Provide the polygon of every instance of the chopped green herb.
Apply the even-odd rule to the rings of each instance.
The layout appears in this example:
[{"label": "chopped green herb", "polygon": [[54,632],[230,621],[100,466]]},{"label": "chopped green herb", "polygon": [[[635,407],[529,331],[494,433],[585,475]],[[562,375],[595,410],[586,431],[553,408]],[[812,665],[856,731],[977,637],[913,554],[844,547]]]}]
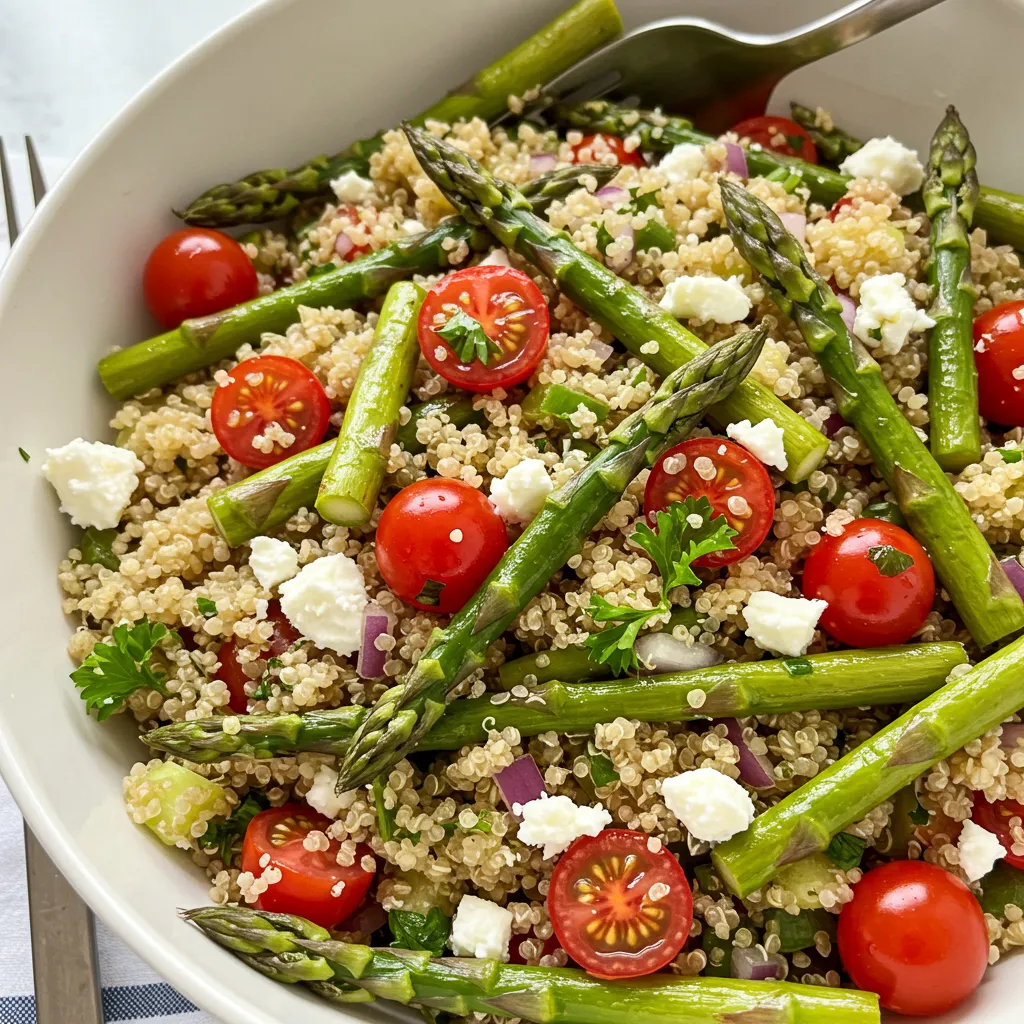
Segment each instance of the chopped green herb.
[{"label": "chopped green herb", "polygon": [[641,366],[631,382],[631,386],[635,387],[640,383],[646,381],[647,377],[647,371],[645,366]]},{"label": "chopped green herb", "polygon": [[112,544],[118,533],[117,529],[98,530],[92,526],[84,530],[78,546],[82,555],[82,563],[92,565],[98,564],[112,571],[117,571],[120,566],[120,558],[112,551]]},{"label": "chopped green herb", "polygon": [[425,605],[433,606],[438,604],[445,584],[428,578],[425,581],[420,593],[416,596],[416,600]]},{"label": "chopped green herb", "polygon": [[787,143],[790,147],[797,154],[801,153],[806,139],[801,135],[788,135],[786,138]]},{"label": "chopped green herb", "polygon": [[214,849],[226,866],[230,866],[236,841],[244,837],[247,828],[252,819],[269,805],[265,798],[260,794],[249,793],[245,799],[226,820],[211,823],[199,841],[201,847],[208,850]]},{"label": "chopped green herb", "polygon": [[890,545],[877,545],[869,548],[868,557],[878,569],[881,574],[887,577],[895,577],[913,566],[914,560],[910,555]]},{"label": "chopped green herb", "polygon": [[620,777],[611,759],[594,748],[592,744],[588,744],[588,752],[590,779],[595,787],[604,787],[618,781]]},{"label": "chopped green herb", "polygon": [[281,683],[280,679],[274,676],[272,670],[280,667],[282,663],[281,658],[273,657],[267,660],[267,665],[256,688],[250,698],[254,701],[267,701],[272,695],[271,685],[275,682],[286,692],[290,692],[291,688],[287,684]]},{"label": "chopped green herb", "polygon": [[638,189],[632,191],[632,201],[631,206],[634,211],[638,213],[644,212],[653,206],[659,206],[658,191],[651,191],[640,194]]},{"label": "chopped green herb", "polygon": [[885,501],[880,501],[867,506],[862,513],[862,518],[872,518],[888,522],[906,529],[908,524],[898,505]]},{"label": "chopped green herb", "polygon": [[437,335],[447,342],[462,362],[468,364],[477,359],[486,366],[492,355],[499,355],[501,351],[500,347],[490,339],[479,322],[463,310],[459,310],[441,327],[436,329]]},{"label": "chopped green herb", "polygon": [[217,608],[215,602],[206,597],[199,597],[196,602],[198,611],[207,619],[211,618],[217,614]]},{"label": "chopped green herb", "polygon": [[917,802],[915,808],[906,815],[913,824],[921,826],[927,825],[930,817],[928,810],[921,805],[920,802]]},{"label": "chopped green herb", "polygon": [[451,929],[451,921],[438,907],[432,907],[426,915],[410,911],[394,910],[389,913],[388,922],[394,940],[390,945],[395,948],[430,952],[435,957],[442,957]]},{"label": "chopped green herb", "polygon": [[480,815],[476,824],[467,827],[462,825],[458,820],[450,822],[443,823],[442,826],[446,836],[450,837],[459,831],[470,833],[475,832],[485,834],[489,834],[493,831],[488,818],[488,812],[484,811]]},{"label": "chopped green herb", "polygon": [[1019,462],[1024,458],[1024,450],[1016,448],[1002,448],[997,450],[1000,454],[1004,462],[1008,464]]},{"label": "chopped green herb", "polygon": [[836,866],[845,871],[850,870],[860,864],[866,845],[865,840],[847,833],[841,832],[834,836],[824,853]]},{"label": "chopped green herb", "polygon": [[782,665],[789,675],[796,677],[808,675],[813,672],[813,664],[806,658],[798,657],[792,658],[782,659]]},{"label": "chopped green herb", "polygon": [[19,447],[18,452],[24,462],[28,463],[31,457],[29,453],[23,448]]}]

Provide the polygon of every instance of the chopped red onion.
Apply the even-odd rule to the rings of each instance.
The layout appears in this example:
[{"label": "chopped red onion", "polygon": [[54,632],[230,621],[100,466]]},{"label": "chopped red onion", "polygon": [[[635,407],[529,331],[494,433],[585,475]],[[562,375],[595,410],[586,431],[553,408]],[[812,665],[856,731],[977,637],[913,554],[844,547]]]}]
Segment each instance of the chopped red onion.
[{"label": "chopped red onion", "polygon": [[1000,744],[1003,749],[1011,752],[1019,749],[1019,740],[1024,739],[1024,723],[1003,723]]},{"label": "chopped red onion", "polygon": [[804,213],[785,212],[779,215],[782,222],[789,232],[802,243],[805,241],[805,233],[807,220]]},{"label": "chopped red onion", "polygon": [[734,978],[744,980],[763,981],[784,979],[787,972],[785,961],[779,954],[766,955],[756,947],[741,947],[733,945],[731,957],[731,973]]},{"label": "chopped red onion", "polygon": [[1011,583],[1019,594],[1024,596],[1024,566],[1022,566],[1016,556],[1009,556],[999,561]]},{"label": "chopped red onion", "polygon": [[354,243],[344,230],[337,235],[334,248],[336,252],[343,260],[354,247]]},{"label": "chopped red onion", "polygon": [[[632,263],[635,253],[635,246],[626,251],[614,257],[606,257],[608,267],[618,274]],[[615,241],[626,236],[635,242],[635,232],[631,224],[627,223],[615,229],[611,234]]]},{"label": "chopped red onion", "polygon": [[823,425],[822,430],[827,438],[832,439],[841,428],[847,423],[841,414],[837,412],[832,414],[828,417]]},{"label": "chopped red onion", "polygon": [[650,671],[657,674],[676,672],[684,672],[716,665],[724,660],[724,655],[708,645],[696,642],[689,644],[672,636],[671,632],[647,633],[636,641],[634,649],[641,663]]},{"label": "chopped red onion", "polygon": [[357,662],[357,674],[364,679],[378,679],[384,675],[384,666],[389,653],[377,648],[375,642],[381,635],[390,634],[394,626],[394,617],[375,602],[369,602],[363,612],[362,639]]},{"label": "chopped red onion", "polygon": [[841,316],[849,331],[853,332],[857,308],[856,304],[852,298],[844,292],[840,291],[836,291],[835,293],[842,307],[842,311]]},{"label": "chopped red onion", "polygon": [[614,352],[614,347],[602,341],[593,339],[589,342],[587,347],[597,354],[602,363],[606,361]]},{"label": "chopped red onion", "polygon": [[526,804],[541,797],[545,792],[544,778],[532,756],[526,755],[517,759],[494,776],[504,801],[516,820],[521,820],[521,808]]},{"label": "chopped red onion", "polygon": [[533,153],[530,158],[530,169],[533,174],[537,175],[555,170],[558,161],[555,153]]},{"label": "chopped red onion", "polygon": [[753,754],[743,737],[743,728],[736,718],[721,719],[727,728],[727,738],[738,748],[739,754],[738,766],[741,780],[757,790],[775,788],[774,768],[766,756]]},{"label": "chopped red onion", "polygon": [[600,201],[602,205],[607,208],[618,208],[629,204],[631,197],[629,192],[624,188],[614,185],[607,185],[596,191],[595,195]]},{"label": "chopped red onion", "polygon": [[376,899],[367,898],[364,902],[345,922],[346,931],[356,931],[361,932],[368,936],[380,930],[387,922],[387,915]]},{"label": "chopped red onion", "polygon": [[745,179],[749,178],[749,173],[745,151],[740,145],[730,142],[726,142],[726,167],[727,171],[737,174],[740,178]]}]

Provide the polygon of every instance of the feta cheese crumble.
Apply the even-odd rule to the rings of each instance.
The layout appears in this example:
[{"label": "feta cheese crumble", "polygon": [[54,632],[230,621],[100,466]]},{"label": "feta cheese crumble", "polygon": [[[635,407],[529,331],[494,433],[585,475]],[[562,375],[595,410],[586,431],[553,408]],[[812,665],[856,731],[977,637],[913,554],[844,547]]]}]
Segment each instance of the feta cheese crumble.
[{"label": "feta cheese crumble", "polygon": [[330,182],[331,187],[340,202],[359,204],[376,195],[372,181],[359,175],[354,171],[347,171]]},{"label": "feta cheese crumble", "polygon": [[1006,851],[998,837],[971,820],[966,820],[958,841],[959,863],[970,881],[977,881],[989,873],[993,868],[996,861],[1006,856]]},{"label": "feta cheese crumble", "polygon": [[853,334],[869,348],[880,348],[884,354],[891,355],[900,352],[910,333],[923,331],[934,326],[935,321],[916,307],[905,286],[906,280],[903,274],[898,272],[869,278],[861,284],[859,305],[856,311]]},{"label": "feta cheese crumble", "polygon": [[600,804],[589,806],[581,806],[565,795],[550,796],[544,795],[522,806],[518,837],[520,841],[532,846],[543,846],[543,858],[547,860],[561,853],[568,848],[575,839],[584,835],[595,836],[612,823],[611,814]]},{"label": "feta cheese crumble", "polygon": [[55,489],[60,500],[60,510],[70,516],[72,523],[84,528],[109,529],[118,527],[122,515],[139,483],[138,474],[146,468],[131,450],[100,442],[90,442],[77,438],[62,447],[46,450],[47,460],[41,467],[42,474]]},{"label": "feta cheese crumble", "polygon": [[728,776],[711,768],[698,768],[664,780],[662,790],[665,805],[695,838],[709,842],[722,842],[747,829],[755,817],[754,805],[743,786]]},{"label": "feta cheese crumble", "polygon": [[919,190],[924,180],[924,169],[916,151],[908,148],[890,136],[871,138],[857,151],[846,158],[840,166],[842,172],[851,176],[882,181],[901,197]]},{"label": "feta cheese crumble", "polygon": [[827,606],[827,601],[784,597],[768,591],[758,591],[751,595],[743,611],[747,624],[746,634],[760,647],[790,657],[802,656],[812,641],[817,623]]},{"label": "feta cheese crumble", "polygon": [[784,432],[772,419],[767,418],[754,425],[748,419],[727,425],[726,434],[749,451],[764,464],[782,470],[787,469],[788,463],[783,444]]},{"label": "feta cheese crumble", "polygon": [[526,523],[532,520],[540,510],[547,495],[554,489],[543,460],[537,459],[524,459],[500,478],[494,478],[491,483],[490,501],[501,516],[509,523]]},{"label": "feta cheese crumble", "polygon": [[353,559],[342,554],[331,554],[305,565],[297,575],[280,586],[280,606],[291,624],[318,647],[329,649],[346,656],[355,653],[360,647],[362,635],[362,615],[368,600],[361,570]]},{"label": "feta cheese crumble", "polygon": [[478,264],[481,266],[493,266],[510,267],[511,265],[507,251],[503,248],[495,248]]},{"label": "feta cheese crumble", "polygon": [[421,222],[416,219],[410,218],[404,221],[401,226],[401,231],[404,236],[413,236],[424,233],[428,230]]},{"label": "feta cheese crumble", "polygon": [[337,794],[336,789],[338,778],[338,772],[326,765],[321,765],[313,779],[313,783],[307,792],[305,798],[310,807],[329,818],[335,819],[342,810],[346,794]]},{"label": "feta cheese crumble", "polygon": [[684,276],[675,279],[666,288],[659,305],[677,318],[719,323],[731,323],[744,320],[751,310],[751,301],[744,292],[739,278],[733,276],[727,280],[714,276]]},{"label": "feta cheese crumble", "polygon": [[677,145],[663,157],[657,166],[666,176],[671,183],[676,184],[692,180],[700,176],[706,165],[704,150],[702,145],[691,143],[682,143]]},{"label": "feta cheese crumble", "polygon": [[250,542],[249,564],[261,586],[268,590],[295,576],[299,570],[297,551],[289,544],[281,540],[264,536],[254,537]]},{"label": "feta cheese crumble", "polygon": [[457,956],[493,959],[503,962],[508,962],[513,918],[512,912],[492,902],[473,895],[465,895],[460,900],[453,919],[450,943],[453,953]]}]

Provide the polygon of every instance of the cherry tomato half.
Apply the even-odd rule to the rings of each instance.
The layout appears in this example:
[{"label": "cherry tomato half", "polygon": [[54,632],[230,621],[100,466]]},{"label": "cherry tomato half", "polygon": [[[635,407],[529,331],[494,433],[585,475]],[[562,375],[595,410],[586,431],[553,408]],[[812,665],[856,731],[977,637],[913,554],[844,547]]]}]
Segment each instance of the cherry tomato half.
[{"label": "cherry tomato half", "polygon": [[573,158],[576,163],[607,163],[609,154],[615,157],[614,162],[621,166],[645,167],[646,163],[639,149],[627,151],[624,141],[616,136],[603,134],[585,136],[581,141],[573,146]]},{"label": "cherry tomato half", "polygon": [[[245,690],[246,684],[252,681],[245,672],[238,659],[239,646],[248,646],[233,637],[220,646],[218,653],[219,667],[214,678],[226,683],[230,696],[229,707],[238,714],[245,714],[248,709],[248,696]],[[267,618],[273,625],[273,631],[263,658],[268,659],[283,655],[301,636],[286,618],[277,601],[273,601],[268,605]]]},{"label": "cherry tomato half", "polygon": [[347,866],[338,865],[336,857],[341,845],[331,838],[329,849],[312,851],[305,848],[303,841],[311,831],[327,832],[331,820],[300,804],[292,803],[257,814],[248,825],[243,844],[241,868],[259,878],[269,866],[281,871],[281,879],[271,885],[259,896],[257,907],[268,912],[293,914],[304,917],[325,928],[334,928],[359,907],[373,880],[376,871],[365,871],[361,861],[372,853],[366,845],[357,845],[354,864]]},{"label": "cherry tomato half", "polygon": [[405,601],[421,609],[443,613],[456,612],[471,597],[498,562],[508,546],[508,537],[503,520],[480,491],[461,481],[437,478],[416,482],[403,489],[386,505],[378,524],[375,543],[378,567],[390,589]]},{"label": "cherry tomato half", "polygon": [[1006,863],[1016,868],[1024,870],[1024,855],[1012,853],[1014,840],[1010,832],[1010,823],[1013,818],[1018,818],[1024,824],[1024,804],[1008,799],[991,803],[980,793],[975,793],[972,820],[979,826],[996,835],[1006,851]]},{"label": "cherry tomato half", "polygon": [[[266,355],[242,362],[231,371],[231,383],[217,387],[212,400],[211,419],[214,432],[225,453],[253,470],[264,468],[321,443],[328,429],[331,410],[326,393],[316,376],[299,361],[285,356]],[[286,448],[272,436],[260,437],[275,424],[295,438]],[[253,445],[258,437],[262,447]]]},{"label": "cherry tomato half", "polygon": [[978,317],[973,324],[975,363],[978,371],[979,407],[982,415],[1000,425],[1011,427],[1024,425],[1024,378],[1016,375],[1024,364],[1024,300],[1002,303]]},{"label": "cherry tomato half", "polygon": [[941,1013],[957,1005],[977,987],[987,967],[989,942],[981,906],[966,885],[954,876],[927,862],[900,860],[870,870],[854,888],[853,900],[842,908],[838,925],[838,946],[842,962],[857,988],[878,993],[882,1006],[903,1014],[923,1016]]},{"label": "cherry tomato half", "polygon": [[763,148],[786,156],[797,157],[806,162],[817,164],[818,159],[815,147],[808,132],[794,121],[783,117],[763,115],[745,119],[734,126],[732,130],[741,138],[748,138],[750,142],[760,144]]},{"label": "cherry tomato half", "polygon": [[839,536],[824,535],[805,561],[802,588],[804,597],[829,602],[820,620],[821,627],[840,642],[855,647],[874,647],[904,643],[920,628],[932,607],[935,591],[934,570],[925,549],[906,531],[892,523],[864,517],[847,524]]},{"label": "cherry tomato half", "polygon": [[[763,464],[744,448],[732,441],[719,438],[692,438],[667,450],[652,469],[645,488],[644,510],[650,522],[654,524],[654,513],[688,497],[706,497],[716,514],[724,515],[737,534],[733,539],[735,550],[716,552],[696,560],[694,565],[716,568],[741,560],[756,550],[766,537],[773,522],[775,495],[768,473]],[[696,463],[702,459],[707,461],[699,468],[709,471],[706,462],[710,462],[711,479],[700,476]]]},{"label": "cherry tomato half", "polygon": [[577,838],[555,866],[546,906],[559,942],[569,957],[593,976],[612,979],[643,976],[658,970],[674,959],[687,939],[692,920],[692,897],[689,883],[676,857],[663,847],[652,853],[647,833],[609,828],[596,835]]},{"label": "cherry tomato half", "polygon": [[234,239],[218,231],[196,227],[190,227],[172,233],[159,242],[148,257],[143,274],[143,287],[146,303],[154,317],[167,329],[173,329],[187,319],[213,314],[255,298],[258,293],[258,277],[250,259]]},{"label": "cherry tomato half", "polygon": [[550,316],[544,297],[534,282],[519,269],[492,265],[482,265],[459,270],[441,279],[428,292],[418,318],[418,337],[421,350],[434,371],[456,386],[475,392],[487,392],[516,385],[530,376],[544,355],[550,332]]},{"label": "cherry tomato half", "polygon": [[841,210],[848,206],[852,205],[854,200],[852,196],[846,195],[839,199],[831,208],[828,215],[830,221],[835,222]]}]

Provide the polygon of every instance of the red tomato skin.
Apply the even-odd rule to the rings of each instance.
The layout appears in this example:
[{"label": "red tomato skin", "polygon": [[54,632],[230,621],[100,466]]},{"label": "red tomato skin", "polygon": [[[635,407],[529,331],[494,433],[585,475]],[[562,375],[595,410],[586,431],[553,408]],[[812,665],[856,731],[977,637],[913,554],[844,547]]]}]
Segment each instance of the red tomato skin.
[{"label": "red tomato skin", "polygon": [[206,228],[190,227],[169,234],[155,246],[147,260],[143,274],[143,289],[147,305],[154,317],[167,329],[177,328],[184,320],[213,314],[255,298],[258,293],[258,278],[251,261],[239,244],[226,234]]},{"label": "red tomato skin", "polygon": [[[305,805],[293,803],[262,812],[254,817],[247,828],[242,851],[242,870],[259,877],[265,869],[260,862],[265,855],[271,856],[267,866],[277,867],[282,873],[281,879],[260,895],[256,906],[264,911],[297,915],[328,929],[336,927],[359,908],[373,880],[375,872],[365,872],[360,865],[362,858],[373,853],[363,844],[356,847],[354,864],[348,868],[338,865],[335,859],[341,844],[332,839],[330,850],[314,852],[304,850],[299,840],[277,848],[267,840],[275,824],[291,816],[306,822],[313,828],[324,831],[331,825],[331,821]],[[332,895],[332,889],[339,880],[346,883],[339,895]]]},{"label": "red tomato skin", "polygon": [[[782,117],[765,115],[745,119],[734,126],[732,130],[738,137],[750,139],[751,143],[758,143],[765,149],[785,155],[799,158],[808,163],[818,164],[817,152],[808,132],[801,126],[792,120]],[[791,139],[800,139],[799,149],[793,146]]]},{"label": "red tomato skin", "polygon": [[[550,333],[550,314],[544,297],[535,283],[524,273],[515,268],[482,265],[459,270],[441,279],[428,292],[419,315],[417,329],[421,351],[434,371],[456,386],[477,393],[487,393],[499,388],[511,388],[527,379],[534,371],[544,355]],[[510,292],[517,293],[534,315],[527,323],[526,341],[511,356],[485,366],[477,360],[468,364],[462,362],[448,343],[436,333],[435,316],[443,312],[442,306],[454,302],[480,321],[491,338],[501,331],[487,330],[496,318],[490,303],[492,297]],[[458,300],[463,294],[470,297],[469,307]]]},{"label": "red tomato skin", "polygon": [[[225,682],[230,695],[229,706],[231,710],[239,714],[245,714],[248,709],[248,697],[245,691],[245,685],[250,681],[239,662],[237,656],[239,644],[233,636],[221,646],[218,652],[219,668],[214,678]],[[268,607],[267,618],[273,623],[274,629],[264,656],[267,659],[282,656],[301,636],[286,618],[277,601],[271,601]]]},{"label": "red tomato skin", "polygon": [[[597,139],[602,139],[605,147],[615,155],[616,161],[619,166],[628,166],[643,167],[647,166],[639,149],[627,151],[623,140],[616,136],[602,133],[598,135],[587,135],[577,144],[573,146],[573,157],[576,163],[599,163],[604,161],[594,154],[591,148]],[[581,151],[590,150],[590,153],[583,153],[583,159],[580,158]]]},{"label": "red tomato skin", "polygon": [[[353,243],[352,246],[341,258],[344,262],[349,263],[368,254],[372,251],[372,246],[368,244],[360,244],[358,245]],[[354,225],[360,224],[359,209],[352,205],[345,205],[339,207],[337,211],[338,215],[347,216],[351,220]],[[337,240],[335,246],[335,251],[337,251]]]},{"label": "red tomato skin", "polygon": [[1024,870],[1024,855],[1014,854],[1012,848],[1014,841],[1009,830],[1009,822],[1012,817],[1020,817],[1024,823],[1024,804],[1008,799],[991,803],[985,798],[983,793],[977,792],[974,796],[974,804],[972,814],[972,820],[981,827],[995,834],[1006,851],[1005,861],[1009,866]]},{"label": "red tomato skin", "polygon": [[[849,523],[839,536],[824,535],[805,560],[802,589],[805,598],[825,600],[829,603],[818,624],[837,640],[852,647],[875,647],[905,643],[922,625],[933,605],[935,590],[934,570],[925,550],[908,532],[891,523],[866,518]],[[911,556],[915,564],[895,576],[886,578],[868,556],[870,547],[890,545]]]},{"label": "red tomato skin", "polygon": [[[403,489],[386,505],[378,524],[375,543],[378,566],[389,588],[406,602],[422,610],[448,614],[459,610],[477,590],[508,548],[508,536],[504,522],[487,499],[480,491],[461,481],[434,478],[417,482]],[[443,585],[436,605],[419,599],[429,579]],[[451,535],[456,528],[462,532],[462,541],[452,541]]]},{"label": "red tomato skin", "polygon": [[844,208],[852,204],[854,200],[852,196],[847,195],[839,199],[831,208],[828,215],[830,221],[835,222],[840,211]]},{"label": "red tomato skin", "polygon": [[975,363],[978,371],[979,407],[983,416],[999,425],[1010,427],[1024,426],[1024,379],[1015,378],[1013,372],[1024,363],[1024,301],[1019,300],[1001,304],[984,313],[975,320],[973,329]]},{"label": "red tomato skin", "polygon": [[869,871],[854,887],[854,899],[843,907],[838,924],[838,946],[843,965],[858,988],[878,993],[883,1007],[909,1016],[925,1016],[942,1013],[956,1006],[977,987],[987,967],[989,942],[983,913],[974,895],[962,881],[936,866],[922,861],[894,861]]},{"label": "red tomato skin", "polygon": [[[649,475],[644,494],[644,511],[651,525],[655,525],[654,513],[690,495],[697,497],[706,496],[716,513],[726,516],[731,526],[740,532],[733,539],[735,549],[710,554],[694,561],[695,567],[718,568],[743,559],[756,550],[768,535],[774,519],[775,493],[768,472],[762,463],[744,448],[731,440],[712,438],[692,438],[670,448],[660,457]],[[742,481],[742,486],[727,491],[719,487],[721,480],[704,481],[693,468],[694,461],[702,457],[710,458],[715,464],[735,472]],[[751,513],[743,518],[735,517],[728,509],[728,497],[733,494],[745,497]],[[686,465],[679,473],[669,474],[665,468],[667,459],[685,457]]]}]

